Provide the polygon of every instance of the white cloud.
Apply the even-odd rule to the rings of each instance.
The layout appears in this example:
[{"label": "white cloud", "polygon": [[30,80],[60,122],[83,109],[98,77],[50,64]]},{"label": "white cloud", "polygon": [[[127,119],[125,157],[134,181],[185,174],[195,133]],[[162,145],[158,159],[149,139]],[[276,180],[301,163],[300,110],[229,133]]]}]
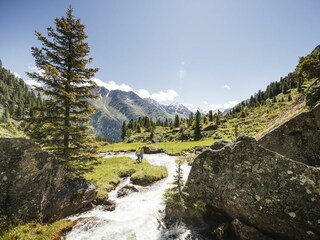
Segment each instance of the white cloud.
[{"label": "white cloud", "polygon": [[165,91],[161,91],[158,93],[154,93],[150,94],[146,89],[140,89],[135,92],[142,98],[151,98],[159,102],[173,102],[174,100],[178,95],[179,94],[175,91],[171,89],[169,89]]},{"label": "white cloud", "polygon": [[224,85],[223,88],[228,89],[230,89],[230,86],[228,85]]},{"label": "white cloud", "polygon": [[165,91],[160,91],[159,93],[155,93],[151,94],[151,98],[159,102],[173,102],[174,100],[178,95],[179,94],[175,91],[171,89],[169,89]]},{"label": "white cloud", "polygon": [[221,104],[211,104],[208,106],[208,110],[214,110],[212,111],[216,110],[221,109],[219,110],[231,108],[238,104],[239,102],[240,104],[240,102],[236,100],[234,101],[229,101],[225,103]]},{"label": "white cloud", "polygon": [[120,90],[128,92],[130,91],[134,91],[133,88],[128,85],[124,84],[120,84],[120,85],[113,81],[105,82],[104,82],[101,80],[97,78],[92,78],[92,80],[96,82],[98,86],[102,86],[108,89],[109,90]]},{"label": "white cloud", "polygon": [[204,105],[207,105],[208,103],[205,99],[203,102]]},{"label": "white cloud", "polygon": [[137,95],[138,95],[142,98],[151,98],[151,94],[145,89],[140,89],[136,91]]},{"label": "white cloud", "polygon": [[21,77],[17,72],[13,72],[14,76],[17,78],[21,78]]},{"label": "white cloud", "polygon": [[102,86],[108,89],[109,90],[116,90],[116,89],[124,91],[132,91],[134,92],[142,98],[151,98],[159,102],[173,102],[176,97],[179,96],[177,92],[171,89],[169,89],[165,91],[161,91],[158,93],[151,93],[145,89],[140,89],[136,91],[131,87],[128,85],[124,84],[120,84],[120,85],[113,81],[105,82],[97,78],[92,78],[92,80],[96,82],[98,86]]}]

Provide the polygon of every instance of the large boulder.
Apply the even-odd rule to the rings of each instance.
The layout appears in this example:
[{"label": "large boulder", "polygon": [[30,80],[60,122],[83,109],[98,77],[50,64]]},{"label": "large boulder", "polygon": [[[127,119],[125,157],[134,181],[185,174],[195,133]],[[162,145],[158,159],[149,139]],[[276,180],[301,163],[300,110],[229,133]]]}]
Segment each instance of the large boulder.
[{"label": "large boulder", "polygon": [[207,126],[203,129],[203,131],[207,131],[216,130],[218,129],[218,125],[216,124],[211,124]]},{"label": "large boulder", "polygon": [[320,104],[318,106],[309,111],[300,114],[294,118],[286,122],[264,136],[258,141],[260,145],[264,146],[265,148],[269,149],[294,160],[302,162],[311,165],[316,166],[320,166]]},{"label": "large boulder", "polygon": [[53,154],[43,151],[38,145],[27,139],[0,139],[0,222],[5,223],[15,222],[17,220],[27,221],[30,220],[40,220],[46,222],[50,222],[78,212],[92,201],[96,196],[96,190],[94,186],[81,177],[74,177],[67,166],[59,163]]},{"label": "large boulder", "polygon": [[[216,146],[203,152],[195,159],[184,190],[188,193],[189,202],[203,201],[206,205],[205,219],[213,231],[221,226],[229,226],[231,233],[243,229],[249,234],[256,234],[253,228],[262,234],[275,239],[320,239],[320,169],[292,160],[274,152],[268,150],[261,146],[252,138],[241,136],[233,142],[226,144],[220,143],[220,149]],[[237,232],[227,239],[241,239],[241,232]],[[235,219],[239,219],[243,225],[236,222],[230,223]]]},{"label": "large boulder", "polygon": [[153,154],[162,153],[164,152],[163,148],[155,146],[149,145],[150,146],[145,146],[143,147],[145,155],[146,154]]}]

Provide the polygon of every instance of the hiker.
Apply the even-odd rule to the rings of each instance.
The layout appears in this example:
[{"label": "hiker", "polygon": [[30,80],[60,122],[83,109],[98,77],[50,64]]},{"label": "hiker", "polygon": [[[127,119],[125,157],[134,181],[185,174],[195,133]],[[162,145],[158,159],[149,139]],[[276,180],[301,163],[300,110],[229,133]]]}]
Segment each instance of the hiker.
[{"label": "hiker", "polygon": [[140,164],[142,162],[143,158],[144,151],[143,148],[143,146],[140,151]]},{"label": "hiker", "polygon": [[137,159],[136,160],[138,163],[140,160],[140,148],[139,146],[136,150]]}]

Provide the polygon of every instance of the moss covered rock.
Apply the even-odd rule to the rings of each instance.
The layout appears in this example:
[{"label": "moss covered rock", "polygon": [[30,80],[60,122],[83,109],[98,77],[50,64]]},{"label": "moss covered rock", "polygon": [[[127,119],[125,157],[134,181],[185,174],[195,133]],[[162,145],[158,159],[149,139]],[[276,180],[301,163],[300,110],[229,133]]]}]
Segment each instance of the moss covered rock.
[{"label": "moss covered rock", "polygon": [[[262,147],[251,137],[241,136],[233,142],[226,144],[221,144],[203,152],[195,159],[184,191],[188,192],[188,202],[203,201],[206,205],[206,211],[204,215],[209,226],[217,230],[223,226],[230,225],[232,220],[239,219],[244,224],[251,227],[273,239],[320,239],[320,221],[319,217],[320,207],[320,169],[295,161]],[[241,229],[251,233],[253,229],[241,225]],[[244,239],[233,234],[233,238],[224,239]],[[234,225],[233,230],[238,229]]]},{"label": "moss covered rock", "polygon": [[71,174],[68,166],[59,163],[53,154],[43,151],[38,145],[27,139],[0,139],[0,222],[4,225],[12,222],[19,221],[40,220],[46,222],[54,221],[75,213],[79,211],[96,197],[96,188],[82,177],[75,177]]}]

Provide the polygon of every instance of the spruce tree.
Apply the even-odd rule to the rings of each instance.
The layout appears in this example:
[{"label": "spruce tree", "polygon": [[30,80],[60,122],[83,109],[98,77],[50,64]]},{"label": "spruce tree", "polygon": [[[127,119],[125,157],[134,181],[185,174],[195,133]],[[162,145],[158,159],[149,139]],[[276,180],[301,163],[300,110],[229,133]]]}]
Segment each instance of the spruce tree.
[{"label": "spruce tree", "polygon": [[318,47],[307,56],[303,58],[301,58],[299,63],[296,69],[296,71],[302,78],[307,80],[312,81],[312,82],[305,91],[306,93],[306,105],[310,107],[313,107],[320,99],[320,51]]},{"label": "spruce tree", "polygon": [[122,128],[122,135],[121,136],[123,141],[124,141],[127,134],[126,131],[127,133],[127,128],[126,123],[127,122],[123,121]]},{"label": "spruce tree", "polygon": [[283,94],[287,94],[288,92],[288,87],[286,82],[284,82],[282,86],[282,92]]},{"label": "spruce tree", "polygon": [[234,133],[236,139],[239,135],[238,126],[238,125],[237,123],[235,126],[234,124]]},{"label": "spruce tree", "polygon": [[37,47],[32,47],[32,54],[35,59],[36,66],[40,71],[27,73],[29,77],[38,81],[42,85],[36,88],[37,91],[44,95],[47,100],[44,101],[39,113],[31,120],[27,130],[30,136],[47,149],[58,155],[60,160],[82,165],[87,160],[92,160],[96,159],[97,147],[95,140],[95,136],[89,133],[92,128],[89,124],[91,114],[94,113],[94,109],[87,99],[96,98],[92,91],[97,85],[91,79],[98,70],[97,68],[91,68],[86,66],[92,62],[92,58],[88,57],[90,48],[86,40],[85,26],[77,19],[73,16],[73,10],[70,6],[66,12],[66,17],[55,18],[55,28],[51,27],[47,28],[47,37],[35,30],[35,34],[42,45],[41,49]]},{"label": "spruce tree", "polygon": [[299,81],[297,83],[297,90],[300,94],[303,90],[302,87],[302,82],[299,78]]},{"label": "spruce tree", "polygon": [[203,124],[206,124],[208,120],[206,116],[203,116]]},{"label": "spruce tree", "polygon": [[180,126],[180,119],[178,115],[176,113],[174,121],[174,127],[176,128]]},{"label": "spruce tree", "polygon": [[208,114],[209,121],[212,122],[213,120],[213,112],[211,109]]},{"label": "spruce tree", "polygon": [[195,121],[194,134],[194,140],[196,140],[196,141],[201,139],[202,135],[201,137],[201,123],[200,125],[201,119],[201,115],[199,111],[197,110],[195,117]]},{"label": "spruce tree", "polygon": [[137,133],[141,133],[141,127],[139,123],[137,125]]}]

